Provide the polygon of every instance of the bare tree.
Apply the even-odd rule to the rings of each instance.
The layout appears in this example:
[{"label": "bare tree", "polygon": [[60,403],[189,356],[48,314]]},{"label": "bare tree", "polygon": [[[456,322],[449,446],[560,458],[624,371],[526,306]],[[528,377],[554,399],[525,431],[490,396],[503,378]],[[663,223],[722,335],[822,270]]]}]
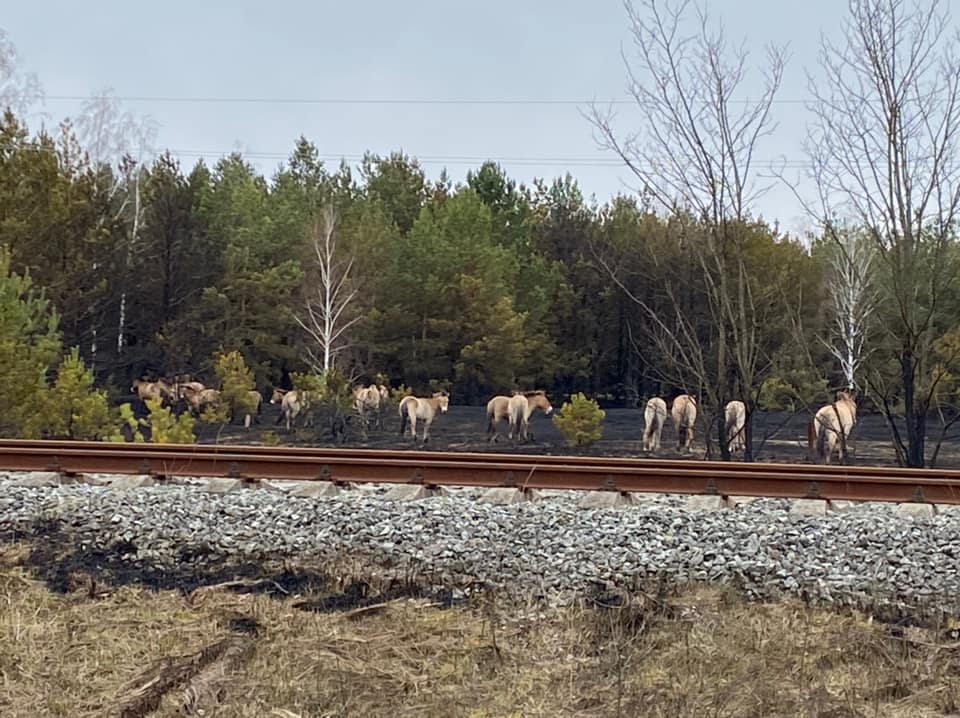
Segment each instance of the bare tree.
[{"label": "bare tree", "polygon": [[4,30],[0,29],[0,113],[8,109],[18,115],[25,115],[32,106],[43,99],[43,92],[37,76],[33,73],[24,73],[20,66],[20,60],[16,47]]},{"label": "bare tree", "polygon": [[830,239],[829,270],[827,292],[830,300],[832,317],[832,342],[825,342],[829,352],[839,363],[847,389],[858,389],[857,379],[867,355],[865,345],[869,323],[876,307],[877,295],[872,283],[873,267],[875,253],[869,239],[862,234],[852,231],[831,231],[828,235]]},{"label": "bare tree", "polygon": [[[897,375],[892,382],[878,368],[867,373],[868,389],[882,404],[900,462],[918,468],[925,464],[926,420],[938,379],[932,369],[932,344],[942,328],[944,288],[955,279],[956,268],[948,246],[955,235],[960,203],[960,160],[958,138],[960,115],[960,37],[952,32],[946,1],[851,0],[842,43],[836,44],[824,38],[820,54],[821,78],[810,77],[813,119],[807,145],[819,197],[818,217],[829,236],[842,218],[864,227],[876,250],[876,275],[883,293],[881,326],[897,366]],[[894,407],[898,399],[904,401],[905,437],[901,432]]]},{"label": "bare tree", "polygon": [[[721,25],[711,23],[704,8],[688,0],[641,0],[638,8],[628,0],[625,5],[637,54],[634,61],[624,56],[631,94],[636,101],[641,129],[621,137],[613,128],[613,113],[593,107],[590,116],[601,145],[614,151],[640,181],[639,189],[648,201],[673,217],[681,233],[687,225],[696,224],[684,245],[695,258],[702,275],[710,334],[706,342],[698,318],[689,314],[678,290],[681,278],[665,281],[668,311],[664,314],[646,298],[629,293],[646,318],[648,336],[663,358],[672,359],[675,378],[696,383],[718,417],[729,399],[739,398],[747,404],[746,459],[752,459],[752,416],[761,383],[772,365],[765,343],[765,323],[761,314],[769,299],[757,295],[746,262],[746,230],[754,202],[769,188],[758,183],[755,153],[760,142],[776,127],[769,113],[781,82],[785,59],[784,49],[769,46],[763,72],[763,90],[754,101],[743,101],[742,89],[747,75],[748,51],[730,44]],[[723,459],[729,459],[729,449],[721,421],[713,421]],[[614,280],[625,289],[614,266],[604,263]]]},{"label": "bare tree", "polygon": [[312,276],[308,281],[308,291],[305,306],[305,316],[296,318],[301,327],[305,330],[315,346],[307,346],[308,361],[316,371],[325,371],[335,366],[337,355],[350,346],[345,333],[362,317],[358,314],[350,315],[359,294],[352,273],[356,256],[339,245],[336,226],[337,218],[335,210],[329,206],[321,210],[313,229],[313,246],[316,262]]}]

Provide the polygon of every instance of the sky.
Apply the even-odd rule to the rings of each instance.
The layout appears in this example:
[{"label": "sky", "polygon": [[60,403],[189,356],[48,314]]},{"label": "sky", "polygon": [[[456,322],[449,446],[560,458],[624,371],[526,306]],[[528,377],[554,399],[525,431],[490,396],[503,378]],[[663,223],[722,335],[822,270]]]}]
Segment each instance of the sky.
[{"label": "sky", "polygon": [[[78,113],[84,97],[110,88],[129,112],[149,117],[159,125],[157,144],[174,152],[188,169],[200,155],[211,161],[240,149],[268,176],[290,152],[300,134],[309,138],[334,167],[342,156],[354,163],[365,150],[385,154],[398,149],[418,158],[432,179],[445,167],[454,182],[487,159],[498,160],[512,178],[528,183],[535,177],[553,178],[571,172],[585,194],[601,202],[636,189],[629,172],[611,153],[598,147],[591,124],[581,114],[590,100],[627,100],[622,49],[631,52],[626,11],[619,0],[493,0],[470,4],[448,0],[337,2],[167,0],[162,4],[108,0],[7,3],[0,24],[19,51],[22,69],[36,73],[47,96],[43,108],[51,122]],[[774,115],[779,127],[762,145],[761,161],[802,161],[808,70],[815,70],[820,32],[835,33],[847,6],[839,0],[709,0],[710,13],[723,21],[730,39],[744,42],[759,69],[766,44],[788,45],[789,60]],[[757,203],[756,213],[790,231],[801,232],[809,225],[792,190],[778,183]],[[760,73],[753,72],[743,90],[756,96],[760,89]],[[630,132],[630,106],[619,111],[619,129]],[[278,101],[291,99],[350,101],[330,103]],[[418,100],[414,103],[382,103],[377,100]],[[478,100],[512,103],[477,104]]]}]

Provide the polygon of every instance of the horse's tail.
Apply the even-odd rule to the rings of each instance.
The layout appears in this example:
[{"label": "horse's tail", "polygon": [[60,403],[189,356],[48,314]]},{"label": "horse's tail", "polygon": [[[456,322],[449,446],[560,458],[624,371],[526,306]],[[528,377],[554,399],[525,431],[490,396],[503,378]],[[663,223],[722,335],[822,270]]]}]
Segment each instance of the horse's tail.
[{"label": "horse's tail", "polygon": [[400,435],[403,436],[409,419],[408,413],[406,409],[407,401],[405,397],[399,404],[399,411],[401,420],[400,429]]},{"label": "horse's tail", "polygon": [[818,422],[816,429],[815,445],[816,449],[816,455],[818,461],[827,459],[827,443],[828,433],[832,429],[824,422]]},{"label": "horse's tail", "polygon": [[511,413],[510,422],[513,426],[514,432],[513,430],[514,437],[519,438],[519,432],[523,424],[525,407],[519,402],[515,402],[516,405],[511,404],[510,409]]},{"label": "horse's tail", "polygon": [[491,402],[487,407],[487,433],[488,437],[496,433],[496,424],[495,417],[496,413],[494,405]]},{"label": "horse's tail", "polygon": [[731,446],[736,442],[737,437],[740,432],[739,419],[738,413],[734,410],[726,413],[725,429],[726,439],[729,448]]},{"label": "horse's tail", "polygon": [[657,411],[656,407],[647,407],[645,413],[646,427],[644,433],[644,439],[647,440],[651,439],[656,433],[660,427],[661,421],[661,416],[659,411]]}]

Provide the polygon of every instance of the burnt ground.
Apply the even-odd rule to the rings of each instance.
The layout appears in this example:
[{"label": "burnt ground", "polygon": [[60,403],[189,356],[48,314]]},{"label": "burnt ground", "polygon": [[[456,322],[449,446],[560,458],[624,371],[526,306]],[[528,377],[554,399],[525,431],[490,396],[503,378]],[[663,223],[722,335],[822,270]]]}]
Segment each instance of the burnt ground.
[{"label": "burnt ground", "polygon": [[[500,425],[501,438],[495,443],[487,443],[484,406],[451,406],[449,411],[433,422],[428,448],[440,451],[491,452],[564,455],[641,456],[640,441],[643,428],[643,409],[606,408],[602,439],[589,447],[569,447],[549,418],[538,412],[530,419],[533,442],[515,447],[506,438],[506,422]],[[336,446],[383,449],[424,448],[419,440],[415,445],[408,435],[400,438],[397,408],[392,406],[382,414],[382,428],[371,428],[365,436],[354,420],[349,420],[343,437],[335,439],[329,431],[315,428],[306,429],[299,425],[288,432],[277,420],[280,408],[266,403],[262,414],[250,430],[234,425],[222,427],[197,424],[198,441],[202,443],[262,443],[264,432],[274,432],[281,445]],[[757,413],[754,426],[754,453],[756,461],[801,462],[807,461],[806,434],[807,414]],[[852,463],[872,465],[896,465],[889,431],[883,417],[877,413],[860,416],[850,441]],[[960,466],[960,426],[959,422],[946,436],[936,466]],[[675,450],[676,430],[669,419],[662,435],[660,458],[688,458]],[[697,424],[693,458],[704,458],[704,432],[706,428],[701,417]],[[931,416],[927,454],[929,460],[940,432],[938,420]]]}]

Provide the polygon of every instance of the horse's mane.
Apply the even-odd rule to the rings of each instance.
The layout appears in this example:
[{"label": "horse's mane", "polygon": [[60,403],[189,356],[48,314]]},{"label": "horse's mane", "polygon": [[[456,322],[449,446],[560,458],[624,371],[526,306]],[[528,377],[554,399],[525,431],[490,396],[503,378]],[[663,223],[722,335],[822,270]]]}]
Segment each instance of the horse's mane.
[{"label": "horse's mane", "polygon": [[531,391],[526,391],[522,393],[526,397],[545,396],[545,390],[533,390]]}]

